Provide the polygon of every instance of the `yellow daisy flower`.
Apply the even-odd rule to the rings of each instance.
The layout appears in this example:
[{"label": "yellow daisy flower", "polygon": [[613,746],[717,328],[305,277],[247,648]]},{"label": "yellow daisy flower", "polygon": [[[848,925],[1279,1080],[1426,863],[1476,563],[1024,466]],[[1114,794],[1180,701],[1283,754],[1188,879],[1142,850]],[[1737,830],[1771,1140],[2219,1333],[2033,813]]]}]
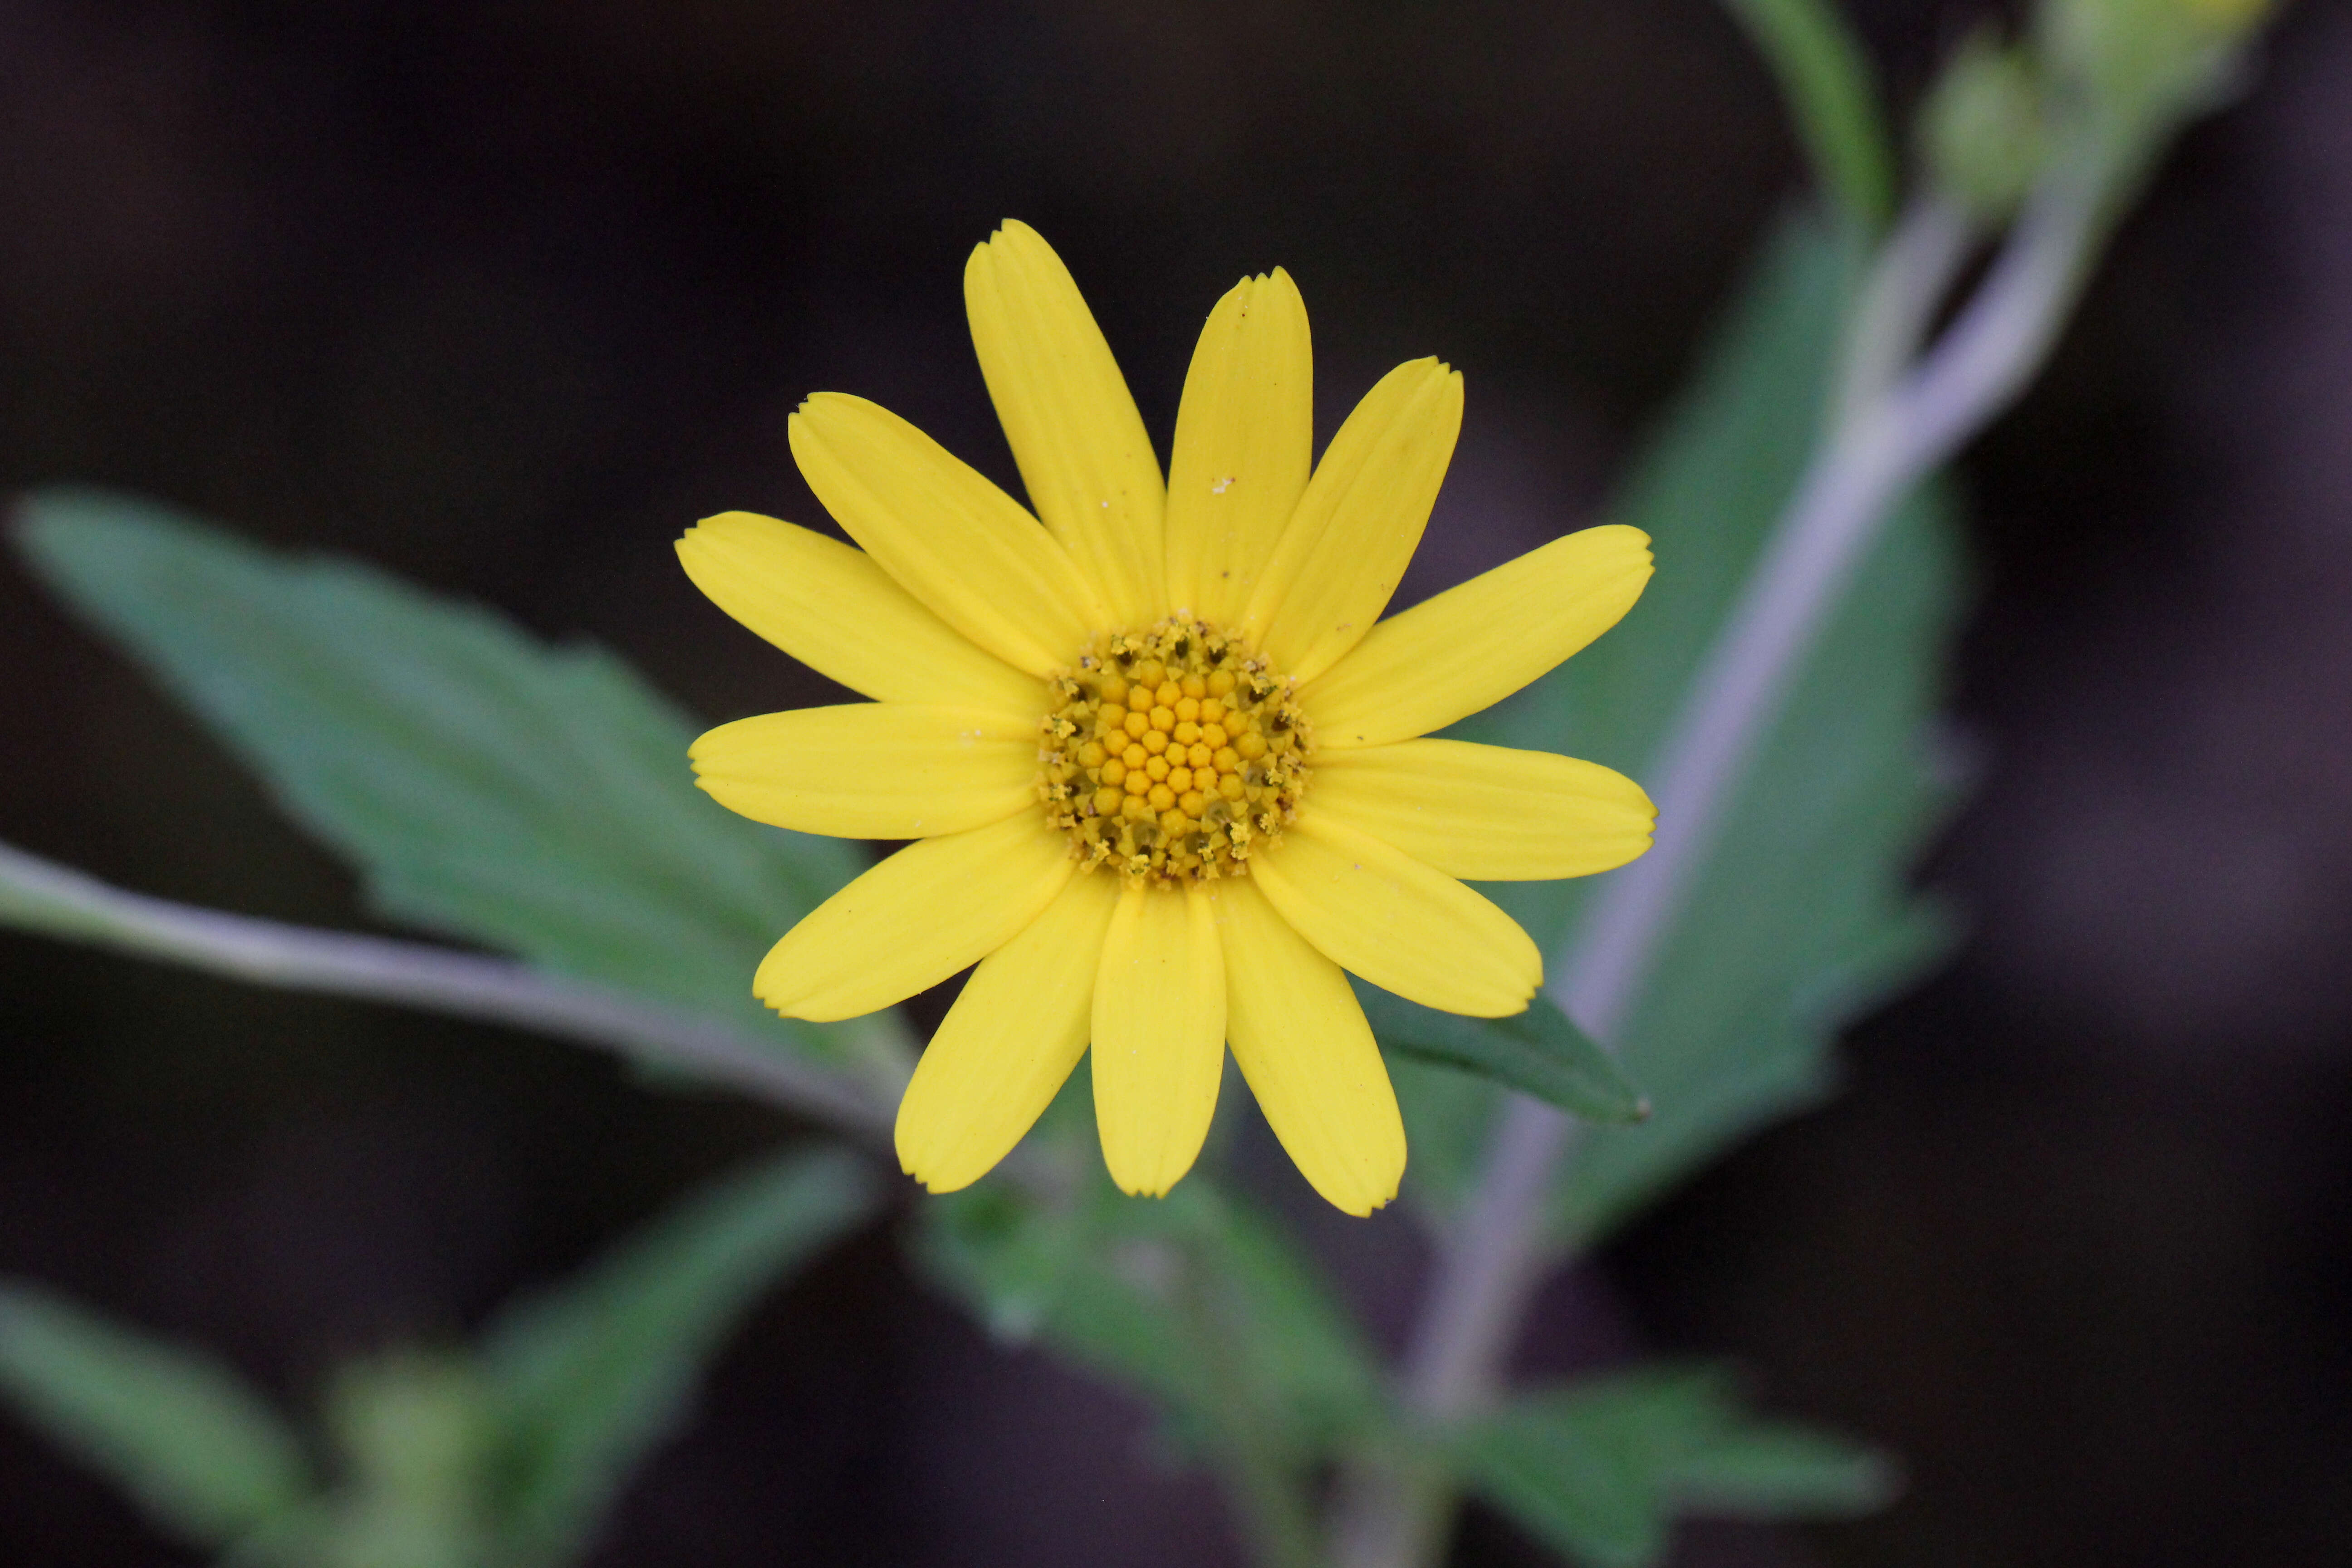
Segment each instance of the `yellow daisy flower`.
[{"label": "yellow daisy flower", "polygon": [[1276,1135],[1312,1185],[1339,1209],[1363,1215],[1395,1195],[1405,1161],[1404,1131],[1381,1057],[1342,971],[1430,1007],[1480,1016],[1521,1012],[1541,983],[1538,950],[1512,919],[1461,880],[1569,878],[1618,867],[1647,848],[1654,811],[1639,785],[1605,767],[1551,754],[1421,738],[1526,686],[1617,622],[1651,574],[1647,537],[1623,525],[1572,533],[1386,621],[1378,621],[1425,526],[1461,424],[1462,377],[1433,358],[1402,364],[1377,384],[1312,464],[1309,332],[1299,292],[1283,270],[1239,282],[1211,312],[1186,379],[1166,483],[1125,381],[1066,268],[1034,231],[1011,221],[971,256],[964,284],[977,353],[1035,513],[908,424],[862,398],[819,393],[791,419],[793,453],[815,495],[862,551],[785,522],[739,511],[704,521],[677,546],[695,584],[751,631],[874,702],[766,714],[711,730],[690,751],[702,789],[751,819],[818,835],[915,841],[852,882],[785,934],[756,972],[755,994],[784,1016],[830,1021],[884,1008],[978,963],[907,1088],[895,1133],[904,1168],[935,1193],[973,1183],[1021,1140],[1091,1044],[1097,1125],[1109,1173],[1127,1193],[1162,1195],[1192,1167],[1210,1125],[1227,1045]]}]

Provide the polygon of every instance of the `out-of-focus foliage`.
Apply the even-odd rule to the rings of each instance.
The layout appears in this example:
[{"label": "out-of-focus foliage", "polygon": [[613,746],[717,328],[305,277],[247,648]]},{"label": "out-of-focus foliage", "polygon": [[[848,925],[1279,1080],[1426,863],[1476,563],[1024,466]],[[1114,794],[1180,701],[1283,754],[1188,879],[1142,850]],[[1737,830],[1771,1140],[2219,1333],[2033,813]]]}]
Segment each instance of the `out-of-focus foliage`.
[{"label": "out-of-focus foliage", "polygon": [[[1934,775],[1928,731],[1941,654],[1958,597],[1951,520],[1931,497],[1907,505],[1888,529],[1843,611],[1819,647],[1737,797],[1723,835],[1616,1048],[1656,1112],[1638,1126],[1596,1128],[1583,1142],[1560,1202],[1570,1234],[1588,1238],[1757,1126],[1817,1097],[1828,1085],[1828,1048],[1837,1025],[1932,960],[1945,923],[1905,882],[1909,865],[1949,793]],[[1677,702],[1795,483],[1821,423],[1857,258],[1849,240],[1800,219],[1780,233],[1685,398],[1611,512],[1652,532],[1662,568],[1643,600],[1620,626],[1527,692],[1457,728],[1464,738],[1570,751],[1643,777]],[[1572,929],[1590,883],[1500,885],[1487,889],[1555,953]],[[1459,1151],[1479,1143],[1494,1097],[1456,1095],[1452,1125],[1428,1127],[1427,1141]]]},{"label": "out-of-focus foliage", "polygon": [[1567,1389],[1531,1391],[1467,1430],[1459,1442],[1463,1463],[1475,1487],[1540,1538],[1594,1568],[1634,1568],[1655,1560],[1666,1545],[1667,1526],[1677,1513],[1727,1514],[1759,1519],[1844,1516],[1874,1512],[1892,1500],[1896,1478],[1885,1460],[1864,1447],[1800,1426],[1758,1419],[1742,1407],[1727,1377],[1714,1369],[1659,1367],[1591,1379]]},{"label": "out-of-focus foliage", "polygon": [[866,1217],[878,1197],[870,1171],[844,1153],[796,1157],[700,1193],[646,1231],[561,1287],[508,1309],[488,1330],[477,1357],[506,1443],[500,1506],[510,1562],[550,1565],[575,1555],[604,1505],[647,1448],[679,1419],[704,1364],[752,1302],[818,1249]]},{"label": "out-of-focus foliage", "polygon": [[2242,84],[2247,37],[2273,8],[2271,0],[2043,0],[2016,42],[2004,41],[1999,23],[1985,23],[1955,50],[1922,102],[1913,133],[1935,190],[1990,226],[2008,220],[2040,176],[2062,169],[2074,199],[2087,201],[2110,217],[2123,206],[2181,123],[2219,105]]},{"label": "out-of-focus foliage", "polygon": [[[604,656],[546,649],[479,609],[449,606],[356,565],[286,561],[133,503],[77,492],[36,499],[26,536],[37,564],[248,758],[304,824],[358,861],[386,909],[600,981],[720,1010],[733,1007],[764,943],[854,868],[839,845],[741,824],[692,790],[681,759],[690,727]],[[1902,868],[1936,802],[1923,774],[1920,725],[1952,580],[1934,512],[1916,507],[1874,562],[1854,612],[1824,646],[1749,785],[1715,863],[1617,1065],[1553,1011],[1496,1025],[1448,1018],[1367,993],[1394,1061],[1414,1145],[1416,1206],[1439,1215],[1469,1172],[1502,1083],[1527,1089],[1591,1119],[1631,1123],[1649,1093],[1651,1121],[1596,1129],[1561,1202],[1584,1234],[1821,1088],[1828,1032],[1858,1001],[1920,961],[1936,927],[1901,891]],[[1162,1203],[1119,1198],[1095,1169],[1087,1127],[1064,1095],[1013,1176],[927,1205],[923,1250],[935,1276],[1002,1331],[1034,1337],[1158,1404],[1180,1444],[1223,1471],[1270,1562],[1312,1555],[1311,1478],[1334,1458],[1425,1443],[1393,1419],[1376,1358],[1305,1253],[1205,1166]],[[336,1396],[334,1427],[354,1479],[332,1498],[246,1542],[248,1552],[394,1539],[417,1565],[497,1549],[499,1563],[551,1563],[573,1550],[729,1312],[660,1294],[749,1278],[713,1262],[707,1278],[668,1264],[537,1310],[468,1358],[400,1357],[352,1373]],[[1650,530],[1668,567],[1627,623],[1538,687],[1470,728],[1484,738],[1589,754],[1637,773],[1803,460],[1853,275],[1850,242],[1792,226],[1617,513]],[[1517,884],[1495,892],[1556,950],[1580,896],[1577,885]],[[1656,1525],[1692,1494],[1653,1488],[1624,1505]],[[602,1289],[633,1296],[635,1310],[580,1305]],[[567,1344],[563,1325],[586,1322],[602,1337]],[[488,1494],[473,1481],[484,1464],[505,1479]]]},{"label": "out-of-focus foliage", "polygon": [[1727,9],[1744,27],[1775,76],[1826,200],[1863,233],[1874,230],[1885,222],[1894,207],[1895,165],[1869,61],[1829,0],[1725,0]]},{"label": "out-of-focus foliage", "polygon": [[2160,152],[2171,131],[2183,121],[2211,107],[2238,84],[2238,47],[2272,9],[2271,0],[2045,0],[2034,12],[2035,42],[2062,132],[2116,172],[2116,195],[2126,195],[2132,176]]},{"label": "out-of-focus foliage", "polygon": [[341,1368],[328,1393],[320,1451],[334,1457],[327,1482],[314,1477],[299,1436],[232,1373],[206,1356],[155,1341],[27,1286],[0,1286],[0,1387],[26,1417],[125,1489],[161,1527],[235,1563],[287,1568],[553,1568],[579,1558],[634,1468],[680,1421],[702,1369],[753,1303],[803,1261],[872,1214],[877,1194],[867,1170],[844,1153],[794,1154],[698,1194],[572,1279],[506,1310],[473,1349],[398,1349]]},{"label": "out-of-focus foliage", "polygon": [[984,1187],[930,1205],[925,1252],[936,1276],[980,1305],[984,1321],[1016,1337],[1038,1336],[1082,1363],[1153,1398],[1170,1412],[1179,1435],[1197,1447],[1239,1445],[1297,1465],[1326,1456],[1383,1418],[1377,1363],[1364,1339],[1295,1244],[1244,1200],[1208,1182],[1188,1180],[1162,1201],[1142,1205],[1122,1197],[1106,1180],[1091,1179],[1067,1199],[1044,1202],[1008,1187]]},{"label": "out-of-focus foliage", "polygon": [[[614,659],[590,649],[550,649],[480,609],[447,605],[359,565],[279,558],[123,498],[57,491],[31,501],[22,539],[37,570],[218,731],[307,828],[354,861],[384,911],[571,973],[716,1013],[751,1014],[747,981],[766,945],[859,868],[847,846],[751,826],[698,795],[684,763],[692,726]],[[1313,1498],[1329,1465],[1371,1455],[1471,1485],[1560,1551],[1604,1568],[1654,1562],[1678,1513],[1837,1517],[1885,1502],[1891,1468],[1851,1444],[1752,1416],[1717,1373],[1651,1367],[1521,1395],[1469,1425],[1437,1432],[1402,1415],[1371,1345],[1297,1238],[1222,1178],[1216,1154],[1163,1202],[1119,1198],[1098,1170],[1078,1074],[1009,1168],[969,1192],[923,1203],[916,1248],[931,1275],[1002,1336],[1035,1340],[1152,1401],[1179,1446],[1221,1470],[1261,1557],[1286,1566],[1321,1559]],[[1759,1126],[1824,1092],[1834,1030],[1939,952],[1947,923],[1905,875],[1952,794],[1929,743],[1937,680],[1961,587],[1948,500],[1932,486],[1897,509],[1769,728],[1610,1058],[1548,1004],[1517,1021],[1459,1020],[1363,993],[1393,1067],[1414,1151],[1407,1197],[1441,1227],[1460,1208],[1507,1087],[1592,1121],[1551,1202],[1557,1243],[1584,1245]],[[795,1161],[702,1197],[569,1286],[508,1312],[473,1349],[394,1352],[346,1370],[328,1401],[326,1481],[268,1407],[215,1364],[106,1325],[28,1288],[0,1294],[0,1379],[29,1418],[120,1481],[170,1529],[245,1563],[349,1568],[549,1568],[579,1555],[631,1467],[677,1420],[698,1370],[762,1288],[869,1210],[874,1194],[845,1156]],[[1457,727],[1464,737],[1587,756],[1643,778],[1819,443],[1895,164],[1862,53],[1822,0],[1731,0],[1777,72],[1836,218],[1787,221],[1610,514],[1653,535],[1661,569],[1642,605],[1611,635],[1517,698]],[[1985,225],[2051,194],[2112,205],[2179,120],[2221,91],[2262,0],[2048,0],[2016,49],[1971,44],[1932,93],[1919,130],[1933,177]],[[1574,881],[1493,889],[1558,963],[1591,890]],[[781,1037],[843,1055],[888,1050],[889,1016],[872,1026],[787,1026]]]},{"label": "out-of-focus foliage", "polygon": [[1935,185],[1980,223],[2005,222],[2029,193],[2050,153],[2035,64],[2026,51],[2002,44],[1992,28],[1981,27],[1968,37],[1941,72],[1920,109],[1916,132],[1923,161]]},{"label": "out-of-focus foliage", "polygon": [[26,1418],[117,1480],[156,1521],[189,1539],[211,1545],[226,1544],[289,1513],[314,1484],[299,1442],[269,1407],[220,1363],[198,1352],[155,1341],[95,1318],[34,1285],[0,1284],[0,1388]]},{"label": "out-of-focus foliage", "polygon": [[856,1033],[773,1019],[751,999],[748,976],[776,937],[862,867],[852,845],[758,826],[708,803],[681,763],[695,727],[625,665],[594,647],[548,647],[486,609],[436,598],[361,563],[268,553],[131,498],[73,489],[28,497],[17,538],[33,567],[74,606],[155,674],[262,777],[294,819],[359,868],[371,900],[388,916],[509,951],[541,965],[713,1011],[751,1017],[818,1046]]}]

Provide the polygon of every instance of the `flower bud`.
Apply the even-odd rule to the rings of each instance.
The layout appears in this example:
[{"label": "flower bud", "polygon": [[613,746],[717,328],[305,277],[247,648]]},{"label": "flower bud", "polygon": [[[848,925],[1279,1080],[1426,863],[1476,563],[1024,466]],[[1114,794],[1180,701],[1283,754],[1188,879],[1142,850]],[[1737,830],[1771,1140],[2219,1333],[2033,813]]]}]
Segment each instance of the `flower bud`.
[{"label": "flower bud", "polygon": [[1946,67],[1921,108],[1916,132],[1921,155],[1937,189],[1988,226],[2005,222],[2029,190],[2047,156],[2049,142],[2039,80],[2032,62],[2020,51],[1999,42],[1989,30],[1973,33]]}]

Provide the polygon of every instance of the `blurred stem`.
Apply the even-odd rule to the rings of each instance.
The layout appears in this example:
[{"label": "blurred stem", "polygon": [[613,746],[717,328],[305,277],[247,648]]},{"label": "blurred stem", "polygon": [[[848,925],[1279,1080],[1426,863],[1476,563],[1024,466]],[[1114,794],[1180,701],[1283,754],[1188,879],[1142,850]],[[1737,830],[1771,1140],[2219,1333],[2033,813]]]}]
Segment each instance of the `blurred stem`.
[{"label": "blurred stem", "polygon": [[1832,432],[1857,426],[1888,398],[1918,352],[1937,307],[1941,305],[1979,234],[1960,207],[1944,199],[1915,201],[1888,237],[1864,282],[1852,314],[1831,410]]},{"label": "blurred stem", "polygon": [[[1878,251],[1853,308],[1825,435],[1734,609],[1693,681],[1654,768],[1660,826],[1652,852],[1607,879],[1591,903],[1549,994],[1598,1039],[1615,1039],[1639,1000],[1753,754],[1885,520],[1914,487],[2014,400],[2045,357],[2079,289],[2102,226],[2101,182],[2078,169],[2057,169],[2043,180],[1964,310],[1923,355],[1919,344],[1969,254],[1967,224],[1938,202],[1915,206]],[[1491,1404],[1534,1289],[1565,1250],[1548,1234],[1553,1181],[1575,1142],[1577,1123],[1546,1104],[1514,1095],[1502,1111],[1478,1185],[1443,1240],[1399,1378],[1407,1419],[1439,1432]],[[1358,1472],[1343,1479],[1334,1525],[1335,1556],[1343,1568],[1425,1568],[1442,1557],[1456,1500],[1444,1475],[1411,1469]]]},{"label": "blurred stem", "polygon": [[[888,1145],[894,1096],[793,1054],[789,1046],[712,1019],[513,963],[430,945],[301,927],[182,904],[120,889],[67,867],[0,845],[0,923],[278,988],[357,997],[518,1027],[614,1052],[642,1065],[725,1086],[816,1121],[869,1144]],[[877,1060],[885,1050],[908,1060],[911,1045],[877,1037],[860,1044]],[[877,1015],[872,1028],[899,1035],[894,1015]]]}]

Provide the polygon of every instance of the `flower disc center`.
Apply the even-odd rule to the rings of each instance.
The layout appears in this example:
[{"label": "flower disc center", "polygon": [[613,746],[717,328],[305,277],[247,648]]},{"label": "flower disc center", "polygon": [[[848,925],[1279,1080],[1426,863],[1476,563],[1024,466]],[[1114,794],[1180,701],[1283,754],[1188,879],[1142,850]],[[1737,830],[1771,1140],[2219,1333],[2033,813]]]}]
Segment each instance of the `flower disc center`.
[{"label": "flower disc center", "polygon": [[1142,630],[1102,634],[1074,668],[1055,674],[1049,685],[1054,706],[1044,720],[1039,792],[1051,823],[1069,833],[1083,870],[1111,867],[1130,881],[1167,887],[1246,872],[1249,855],[1278,841],[1306,787],[1311,739],[1289,679],[1276,673],[1242,641],[1192,617],[1176,616]]}]

